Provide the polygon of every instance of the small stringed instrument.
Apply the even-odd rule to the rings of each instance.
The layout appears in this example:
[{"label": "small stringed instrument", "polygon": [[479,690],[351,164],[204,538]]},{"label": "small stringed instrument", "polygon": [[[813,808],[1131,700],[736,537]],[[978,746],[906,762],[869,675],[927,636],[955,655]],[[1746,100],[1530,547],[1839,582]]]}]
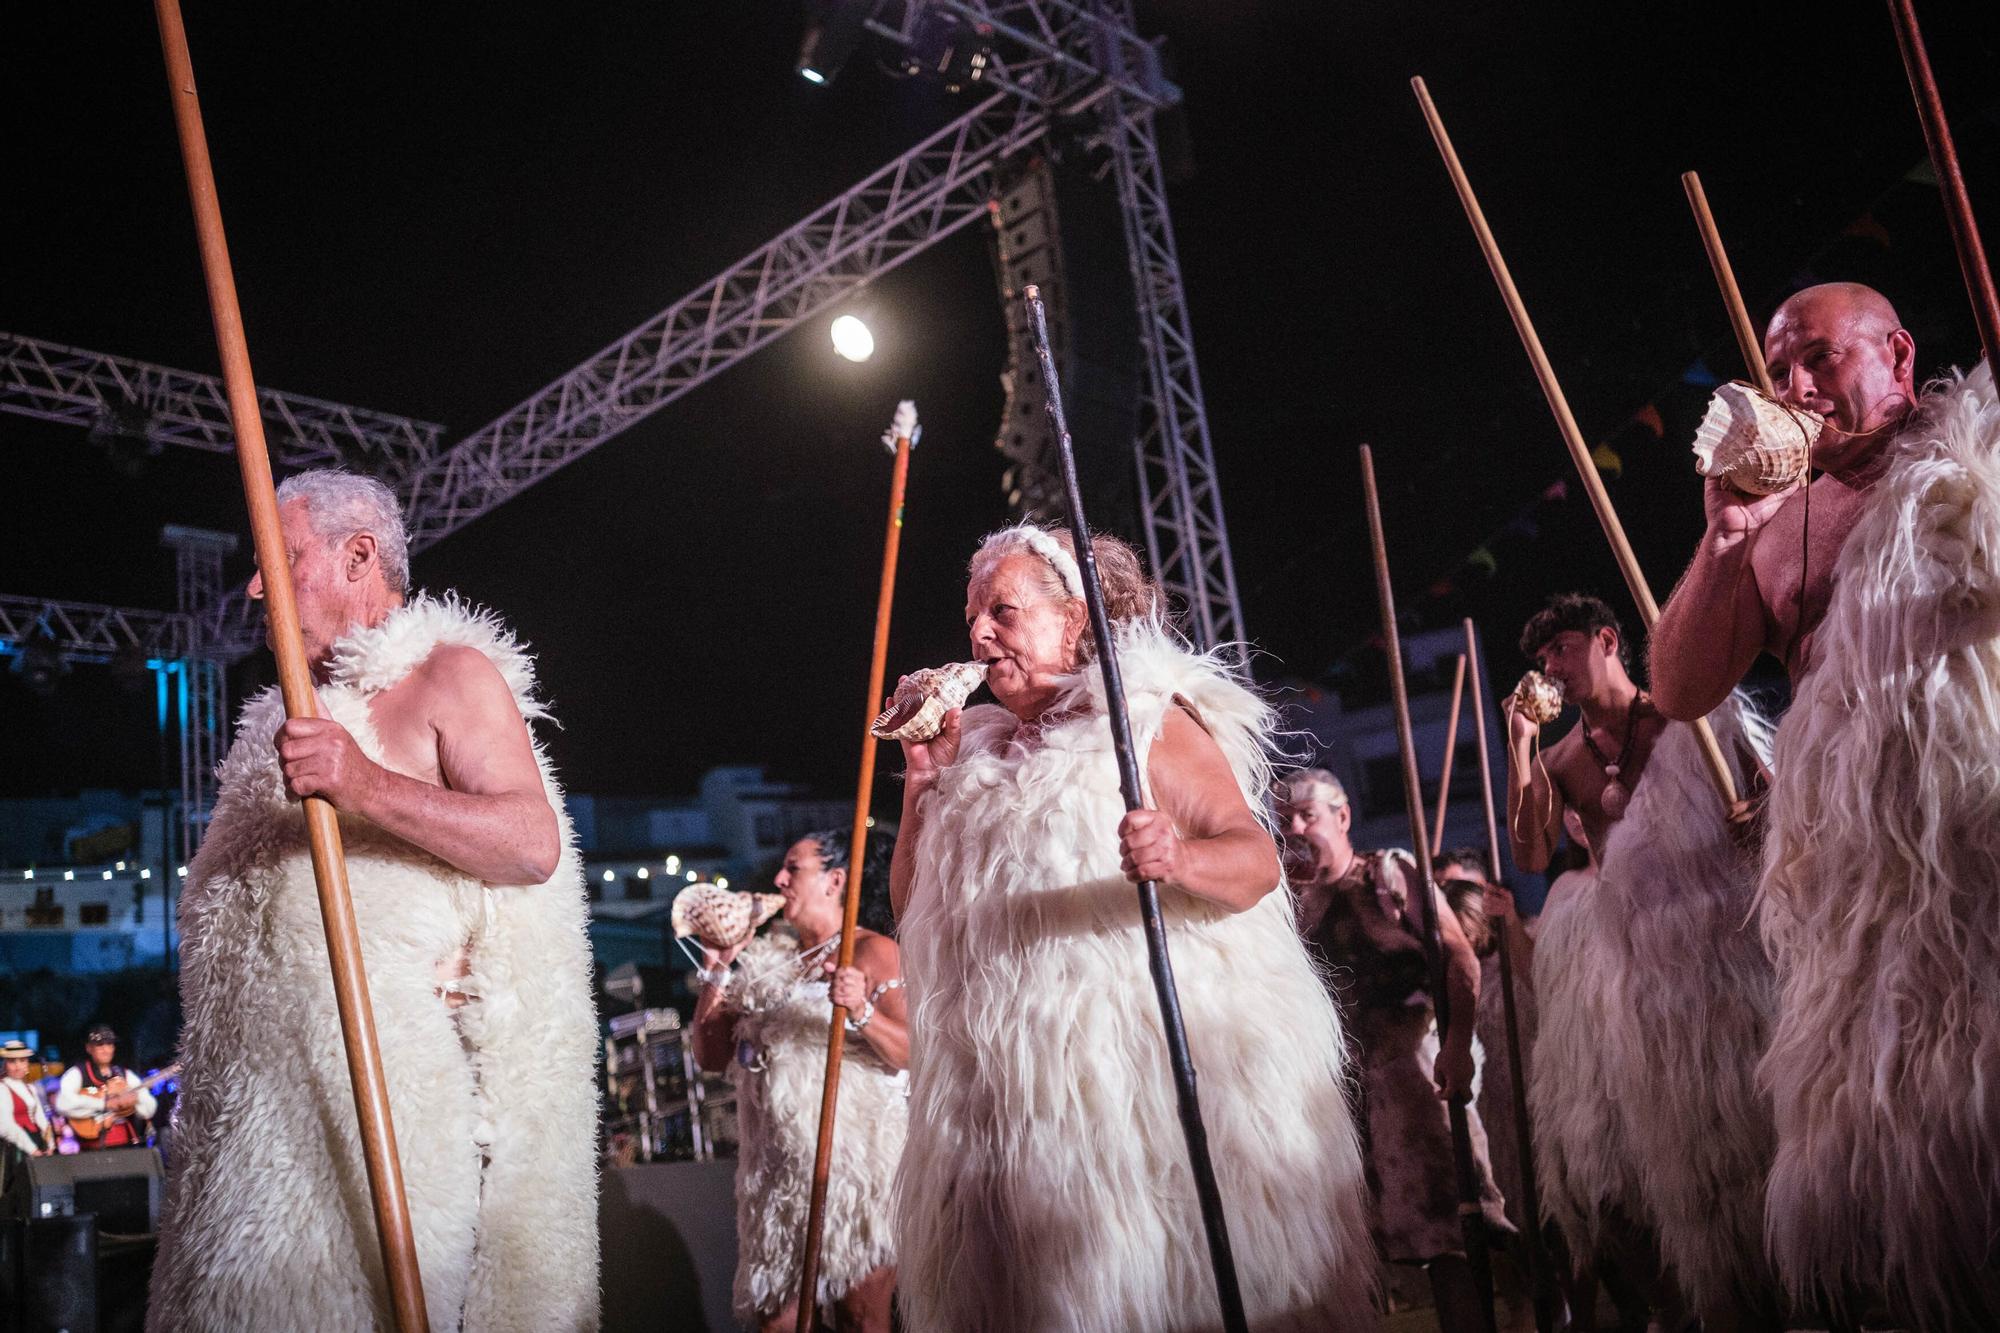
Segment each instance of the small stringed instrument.
[{"label": "small stringed instrument", "polygon": [[[136,1105],[129,1105],[123,1110],[111,1110],[83,1116],[66,1117],[73,1133],[79,1141],[96,1141],[111,1122],[132,1118]],[[162,1069],[134,1086],[128,1084],[124,1077],[114,1077],[100,1087],[99,1094],[109,1103],[122,1095],[130,1096],[140,1091],[146,1091],[176,1076],[180,1071],[180,1066],[175,1064]]]}]

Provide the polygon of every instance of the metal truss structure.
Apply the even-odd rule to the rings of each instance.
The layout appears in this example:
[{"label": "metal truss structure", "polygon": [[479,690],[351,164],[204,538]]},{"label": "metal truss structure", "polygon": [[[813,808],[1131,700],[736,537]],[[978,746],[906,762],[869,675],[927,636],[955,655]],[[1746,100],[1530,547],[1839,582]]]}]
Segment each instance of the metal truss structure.
[{"label": "metal truss structure", "polygon": [[193,655],[196,641],[193,620],[184,614],[116,607],[0,594],[0,643],[17,652],[31,644],[43,643],[66,659],[104,663],[124,653],[143,653],[147,658],[180,659]]},{"label": "metal truss structure", "polygon": [[[1178,103],[1180,91],[1162,77],[1157,49],[1136,32],[1129,0],[903,0],[900,25],[869,25],[888,39],[908,41],[925,12],[943,13],[975,24],[995,42],[984,101],[586,361],[448,449],[438,426],[264,389],[261,393],[276,462],[289,467],[344,465],[379,475],[406,500],[412,550],[421,550],[460,529],[886,273],[988,214],[995,166],[1043,139],[1058,123],[1099,137],[1111,152],[1137,294],[1146,373],[1135,453],[1148,551],[1156,575],[1204,647],[1241,641],[1243,625],[1153,121],[1155,111]],[[222,585],[219,557],[181,553],[181,610],[173,615],[0,597],[0,647],[46,625],[70,656],[107,656],[123,644],[162,645],[157,655],[194,663],[183,758],[184,792],[202,818],[223,727],[220,665],[258,647],[262,631],[242,592]],[[12,335],[0,335],[0,409],[164,444],[227,451],[233,439],[220,380]]]},{"label": "metal truss structure", "polygon": [[[99,434],[138,440],[156,451],[169,445],[222,453],[231,452],[234,438],[221,379],[0,331],[0,410],[89,429]],[[288,469],[340,465],[374,474],[396,487],[412,468],[438,451],[444,427],[271,389],[259,390],[273,462]]]}]

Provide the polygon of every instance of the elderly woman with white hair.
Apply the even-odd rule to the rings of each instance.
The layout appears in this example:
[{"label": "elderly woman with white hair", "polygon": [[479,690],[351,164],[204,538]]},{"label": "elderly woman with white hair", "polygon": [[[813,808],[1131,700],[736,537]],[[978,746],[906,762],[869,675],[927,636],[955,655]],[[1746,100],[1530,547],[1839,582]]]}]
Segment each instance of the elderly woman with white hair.
[{"label": "elderly woman with white hair", "polygon": [[1211,1329],[1220,1316],[1132,883],[1157,879],[1211,1146],[1251,1327],[1263,1331],[1370,1325],[1371,1252],[1339,1021],[1301,944],[1262,801],[1270,781],[1271,711],[1217,660],[1194,653],[1166,626],[1159,595],[1124,542],[1093,539],[1151,808],[1125,813],[1077,562],[1067,534],[1021,525],[989,536],[972,560],[966,609],[970,643],[997,703],[951,713],[936,740],[908,743],[902,830],[892,879],[911,1001],[912,1120],[897,1190],[901,1299],[908,1326],[923,1333]]}]

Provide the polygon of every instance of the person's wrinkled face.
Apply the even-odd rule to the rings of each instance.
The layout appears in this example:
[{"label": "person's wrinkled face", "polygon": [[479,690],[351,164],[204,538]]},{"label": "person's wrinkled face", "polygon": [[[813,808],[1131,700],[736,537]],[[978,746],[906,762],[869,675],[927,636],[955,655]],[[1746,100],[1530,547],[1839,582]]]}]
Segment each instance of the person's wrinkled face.
[{"label": "person's wrinkled face", "polygon": [[[301,631],[308,661],[322,661],[334,643],[350,630],[354,592],[345,568],[346,544],[333,544],[313,529],[305,501],[294,499],[284,504],[279,510]],[[250,580],[246,594],[252,599],[262,601],[266,593],[261,569]],[[267,623],[267,644],[272,631]]]},{"label": "person's wrinkled face", "polygon": [[966,616],[972,656],[989,667],[986,684],[1000,703],[1019,715],[1053,693],[1060,678],[1075,670],[1083,619],[1079,601],[1051,597],[1046,588],[1046,564],[1030,552],[1007,555],[968,588]]},{"label": "person's wrinkled face", "polygon": [[783,865],[774,879],[774,886],[784,899],[783,918],[793,926],[820,913],[828,903],[838,901],[844,889],[845,870],[827,867],[819,844],[810,837],[798,841],[788,849]]},{"label": "person's wrinkled face", "polygon": [[1280,822],[1288,855],[1296,861],[1306,864],[1333,859],[1348,846],[1348,832],[1352,816],[1351,806],[1344,802],[1337,805],[1319,797],[1282,802],[1279,809]]},{"label": "person's wrinkled face", "polygon": [[115,1043],[100,1042],[88,1044],[86,1048],[89,1058],[97,1065],[101,1067],[111,1063],[115,1055]]},{"label": "person's wrinkled face", "polygon": [[1831,445],[1849,436],[1867,434],[1894,420],[1908,402],[1898,376],[1901,334],[1883,330],[1879,322],[1833,296],[1785,306],[1774,318],[1766,337],[1765,354],[1774,388],[1782,401],[1824,415],[1827,425],[1820,443]]},{"label": "person's wrinkled face", "polygon": [[1566,701],[1595,697],[1608,678],[1611,662],[1616,658],[1616,640],[1614,632],[1607,628],[1592,632],[1566,630],[1554,635],[1538,652],[1536,658],[1538,669],[1561,687]]}]

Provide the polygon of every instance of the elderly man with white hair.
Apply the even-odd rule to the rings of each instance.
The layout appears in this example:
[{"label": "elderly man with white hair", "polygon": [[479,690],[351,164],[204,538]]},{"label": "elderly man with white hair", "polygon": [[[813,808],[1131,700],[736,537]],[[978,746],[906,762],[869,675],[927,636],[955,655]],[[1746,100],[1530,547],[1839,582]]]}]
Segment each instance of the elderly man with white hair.
[{"label": "elderly man with white hair", "polygon": [[593,1067],[596,1035],[582,878],[559,788],[529,725],[546,714],[534,692],[533,662],[492,614],[409,591],[406,537],[394,495],[374,479],[320,470],[288,478],[277,493],[304,643],[317,689],[317,718],[288,720],[275,688],[249,701],[223,768],[218,803],[182,898],[182,1091],[148,1320],[153,1330],[386,1328],[389,1313],[300,800],[319,795],[337,808],[432,1328],[574,1330],[597,1325]]}]

